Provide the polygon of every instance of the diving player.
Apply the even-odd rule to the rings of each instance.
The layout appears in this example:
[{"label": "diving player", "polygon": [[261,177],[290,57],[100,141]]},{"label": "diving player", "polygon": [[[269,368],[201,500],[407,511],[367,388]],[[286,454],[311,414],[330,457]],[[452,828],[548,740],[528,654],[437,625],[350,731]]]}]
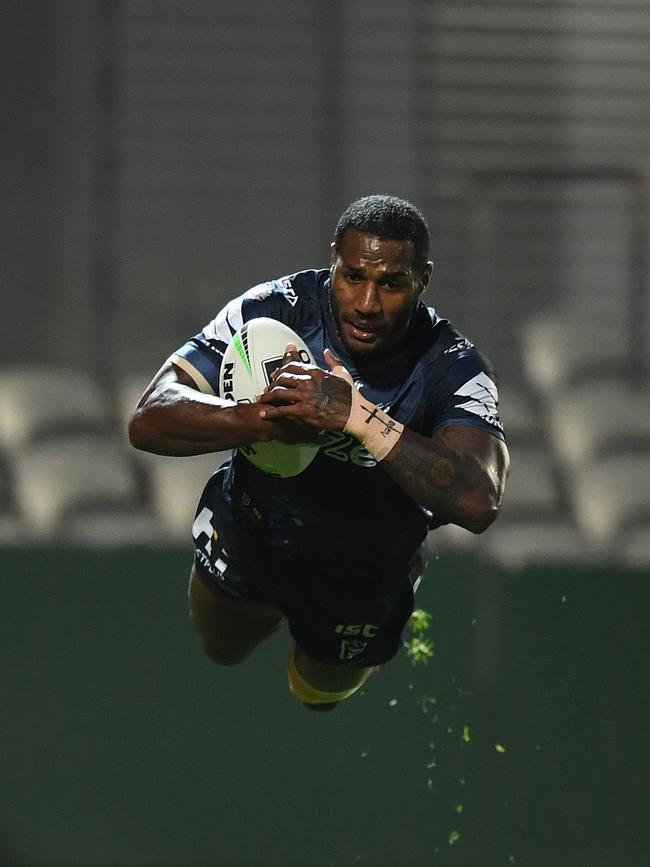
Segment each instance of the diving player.
[{"label": "diving player", "polygon": [[[257,286],[230,302],[202,331],[171,355],[143,394],[128,429],[133,446],[155,453],[180,456],[234,449],[257,441],[316,442],[322,446],[315,460],[298,476],[280,480],[257,469],[237,451],[206,483],[193,526],[195,558],[190,580],[190,613],[206,653],[218,664],[239,664],[286,619],[293,639],[288,668],[290,691],[309,708],[328,711],[353,694],[378,666],[394,656],[414,603],[414,593],[425,566],[423,547],[428,530],[449,522],[481,534],[498,514],[510,462],[497,409],[497,391],[488,361],[451,324],[419,300],[431,277],[426,221],[413,205],[397,197],[377,195],[354,201],[339,219],[331,249],[330,269],[305,271]],[[262,315],[282,321],[300,335],[312,351],[317,365],[302,364],[291,344],[274,379],[256,404],[234,405],[217,395],[221,360],[232,335],[245,322]]]}]

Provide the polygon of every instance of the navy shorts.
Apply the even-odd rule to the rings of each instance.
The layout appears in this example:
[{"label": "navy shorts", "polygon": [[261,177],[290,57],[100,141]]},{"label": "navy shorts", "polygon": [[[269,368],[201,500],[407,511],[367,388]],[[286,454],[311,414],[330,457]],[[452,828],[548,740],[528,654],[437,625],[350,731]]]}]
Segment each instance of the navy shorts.
[{"label": "navy shorts", "polygon": [[290,631],[297,644],[310,656],[322,662],[357,667],[378,665],[391,659],[399,649],[402,632],[413,610],[415,590],[426,565],[423,545],[405,567],[376,567],[364,574],[340,561],[332,562],[323,544],[313,546],[307,551],[289,544],[274,544],[236,516],[221,490],[223,471],[218,471],[206,485],[197,509],[193,530],[196,572],[208,588],[240,599],[270,603],[286,615]]}]

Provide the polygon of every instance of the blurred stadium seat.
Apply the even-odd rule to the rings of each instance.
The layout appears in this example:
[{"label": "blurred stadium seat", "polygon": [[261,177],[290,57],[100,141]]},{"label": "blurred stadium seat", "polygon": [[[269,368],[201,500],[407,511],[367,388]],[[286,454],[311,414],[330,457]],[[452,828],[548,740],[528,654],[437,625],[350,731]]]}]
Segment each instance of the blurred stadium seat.
[{"label": "blurred stadium seat", "polygon": [[540,411],[524,388],[518,387],[499,381],[499,413],[504,426],[507,439],[509,444],[538,441],[543,433],[543,425]]},{"label": "blurred stadium seat", "polygon": [[[133,449],[131,455],[138,463],[146,479],[153,512],[157,518],[161,543],[189,543],[191,539],[191,526],[200,494],[209,477],[224,461],[231,452],[225,452],[183,457],[170,457],[151,454]],[[116,389],[116,400],[121,430],[126,431],[131,414],[152,377],[150,372],[130,374],[121,379]]]},{"label": "blurred stadium seat", "polygon": [[558,393],[566,386],[586,380],[590,381],[607,373],[622,373],[627,371],[629,355],[628,339],[622,330],[613,328],[610,322],[594,323],[567,320],[563,317],[546,318],[527,323],[522,329],[523,362],[530,383],[542,394]]},{"label": "blurred stadium seat", "polygon": [[647,569],[650,565],[650,519],[646,526],[636,527],[623,534],[619,546],[619,554],[622,561],[629,566],[642,567]]},{"label": "blurred stadium seat", "polygon": [[557,453],[570,465],[580,464],[591,460],[600,455],[647,448],[650,454],[650,391],[634,390],[621,378],[608,378],[579,385],[564,391],[555,398],[549,396],[548,409],[550,439]]},{"label": "blurred stadium seat", "polygon": [[228,453],[175,458],[153,455],[130,449],[125,435],[129,416],[151,378],[151,373],[125,376],[116,388],[114,401],[88,375],[36,366],[25,370],[10,369],[0,372],[0,445],[6,454],[0,475],[0,542],[13,544],[23,540],[52,540],[94,545],[113,544],[190,543],[191,524],[200,492],[212,472],[223,462]]},{"label": "blurred stadium seat", "polygon": [[65,536],[66,519],[85,514],[87,520],[96,511],[106,515],[108,510],[136,512],[141,505],[137,479],[119,441],[112,436],[75,436],[59,437],[24,447],[14,456],[14,471],[16,500],[19,511],[36,539],[60,539]]},{"label": "blurred stadium seat", "polygon": [[121,430],[126,431],[128,427],[128,423],[132,413],[139,401],[145,389],[153,377],[152,371],[147,373],[136,373],[128,374],[119,381],[116,388],[116,400],[118,411],[118,418]]},{"label": "blurred stadium seat", "polygon": [[470,551],[477,546],[478,538],[475,534],[458,526],[451,524],[446,524],[429,533],[427,544],[430,558],[438,553],[444,553],[456,551]]},{"label": "blurred stadium seat", "polygon": [[114,423],[110,402],[93,380],[84,373],[40,366],[31,366],[18,369],[5,369],[0,372],[0,443],[7,448],[15,449],[47,436],[63,432],[108,430]]},{"label": "blurred stadium seat", "polygon": [[115,547],[137,545],[157,545],[161,537],[160,526],[148,509],[110,503],[105,505],[95,504],[90,510],[82,505],[77,509],[68,509],[58,535],[70,544],[98,547]]},{"label": "blurred stadium seat", "polygon": [[585,464],[574,471],[573,495],[578,519],[587,538],[602,551],[614,550],[624,533],[638,527],[650,528],[650,498],[649,494],[650,464],[650,452],[611,455],[600,463]]},{"label": "blurred stadium seat", "polygon": [[231,452],[222,452],[181,458],[142,454],[142,462],[148,478],[151,495],[152,507],[159,524],[161,538],[166,538],[168,542],[191,543],[191,528],[200,494],[210,476],[228,456]]},{"label": "blurred stadium seat", "polygon": [[536,444],[511,444],[512,467],[501,514],[496,524],[481,538],[480,549],[501,564],[513,568],[547,560],[586,560],[589,554],[566,497],[554,455],[541,436]]},{"label": "blurred stadium seat", "polygon": [[514,444],[510,447],[511,461],[511,473],[507,485],[501,519],[517,520],[523,517],[547,520],[551,516],[556,516],[563,506],[553,454],[542,439],[538,444]]},{"label": "blurred stadium seat", "polygon": [[5,456],[0,456],[0,545],[11,544],[18,544],[27,539],[27,528],[16,513],[14,497],[14,488],[8,461],[1,459]]},{"label": "blurred stadium seat", "polygon": [[518,568],[533,564],[572,562],[588,562],[594,559],[594,554],[571,518],[549,516],[546,520],[540,518],[534,519],[499,520],[481,540],[481,552],[488,555],[502,565],[511,568]]},{"label": "blurred stadium seat", "polygon": [[[527,367],[543,372],[529,383],[500,384],[500,405],[512,458],[512,471],[500,520],[481,538],[453,525],[443,526],[429,536],[430,553],[477,550],[510,567],[549,560],[580,562],[598,557],[616,557],[635,566],[650,563],[650,504],[646,490],[650,469],[650,404],[646,392],[634,391],[618,373],[622,344],[603,345],[593,330],[589,330],[590,360],[603,374],[599,377],[584,364],[584,347],[566,322],[551,328],[548,322],[536,325],[538,366],[529,357]],[[190,544],[192,521],[200,492],[212,472],[227,458],[229,452],[180,458],[153,455],[130,449],[126,436],[127,420],[151,377],[151,372],[127,375],[119,381],[111,398],[86,374],[35,366],[25,370],[9,369],[0,372],[0,544],[55,540],[87,545]]]}]

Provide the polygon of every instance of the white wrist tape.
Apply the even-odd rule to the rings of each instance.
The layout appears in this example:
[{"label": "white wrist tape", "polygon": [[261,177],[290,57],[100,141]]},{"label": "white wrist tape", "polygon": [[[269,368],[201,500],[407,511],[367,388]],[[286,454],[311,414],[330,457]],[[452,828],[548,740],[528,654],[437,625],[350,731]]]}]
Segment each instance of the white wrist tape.
[{"label": "white wrist tape", "polygon": [[345,371],[347,375],[346,379],[350,382],[352,402],[349,416],[345,425],[344,430],[359,439],[369,453],[379,461],[385,458],[395,445],[403,433],[404,425],[398,422],[377,406],[362,396],[355,386],[349,373]]}]

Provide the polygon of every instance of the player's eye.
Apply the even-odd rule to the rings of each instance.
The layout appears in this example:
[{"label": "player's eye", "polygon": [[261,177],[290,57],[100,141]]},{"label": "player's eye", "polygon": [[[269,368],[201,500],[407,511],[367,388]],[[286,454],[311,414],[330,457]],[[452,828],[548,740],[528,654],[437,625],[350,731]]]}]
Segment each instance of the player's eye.
[{"label": "player's eye", "polygon": [[362,276],[356,272],[352,272],[348,271],[345,276],[348,282],[355,283],[362,281]]}]

